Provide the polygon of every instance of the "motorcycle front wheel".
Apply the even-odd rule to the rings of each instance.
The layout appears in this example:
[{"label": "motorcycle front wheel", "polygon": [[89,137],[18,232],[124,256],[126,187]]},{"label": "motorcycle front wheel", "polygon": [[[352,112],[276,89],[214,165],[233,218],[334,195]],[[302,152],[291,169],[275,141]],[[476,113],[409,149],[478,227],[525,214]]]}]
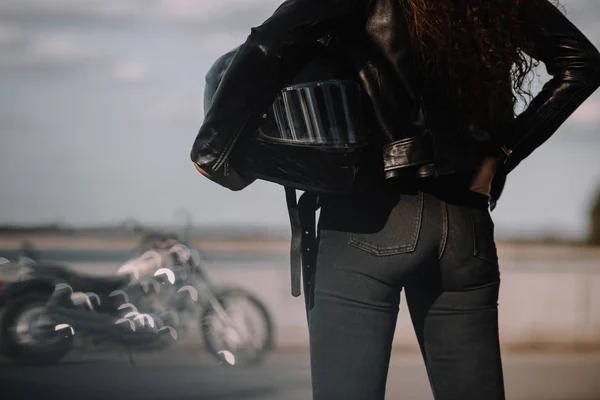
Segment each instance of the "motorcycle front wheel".
[{"label": "motorcycle front wheel", "polygon": [[6,304],[3,311],[3,317],[0,323],[0,343],[4,354],[15,363],[30,365],[51,365],[59,362],[73,347],[73,333],[70,327],[58,325],[51,320],[46,311],[46,303],[50,297],[50,293],[32,292],[15,298]]},{"label": "motorcycle front wheel", "polygon": [[215,295],[218,305],[208,303],[201,318],[201,329],[205,343],[210,353],[226,365],[235,366],[247,366],[256,364],[262,361],[273,345],[274,329],[271,317],[265,305],[257,298],[242,289],[236,288],[226,288],[218,291]]}]

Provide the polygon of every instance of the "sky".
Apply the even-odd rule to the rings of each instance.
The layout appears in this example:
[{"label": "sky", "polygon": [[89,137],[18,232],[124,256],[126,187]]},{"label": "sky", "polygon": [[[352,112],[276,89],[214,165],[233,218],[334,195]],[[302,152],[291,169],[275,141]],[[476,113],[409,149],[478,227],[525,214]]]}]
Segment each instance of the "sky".
[{"label": "sky", "polygon": [[[189,152],[203,117],[202,104],[205,73],[216,58],[244,41],[250,29],[265,20],[282,1],[276,0],[1,0],[0,5],[0,171],[0,224],[62,223],[74,226],[112,224],[131,218],[153,225],[174,223],[180,210],[188,210],[196,225],[249,225],[279,229],[288,225],[283,188],[270,183],[257,182],[241,192],[229,192],[199,175],[189,161]],[[585,235],[590,204],[600,184],[600,92],[593,95],[553,137],[510,174],[505,193],[493,215],[499,233],[506,235],[531,235],[556,234],[577,237]],[[561,0],[569,17],[596,45],[600,46],[600,2],[596,0]]]}]

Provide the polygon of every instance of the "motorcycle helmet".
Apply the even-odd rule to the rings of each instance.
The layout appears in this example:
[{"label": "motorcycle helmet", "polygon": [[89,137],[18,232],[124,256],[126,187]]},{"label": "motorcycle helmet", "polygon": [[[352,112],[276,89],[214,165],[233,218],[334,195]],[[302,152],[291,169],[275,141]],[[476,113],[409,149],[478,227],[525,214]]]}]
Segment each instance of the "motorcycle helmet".
[{"label": "motorcycle helmet", "polygon": [[[290,188],[320,193],[341,194],[355,191],[370,182],[368,171],[376,165],[369,150],[364,122],[361,91],[351,64],[343,61],[342,57],[320,42],[316,42],[307,49],[287,51],[292,55],[284,61],[284,66],[288,66],[289,79],[277,95],[268,111],[264,114],[258,129],[250,134],[252,138],[243,141],[243,145],[236,145],[232,162],[236,170],[243,171],[245,176],[277,183]],[[206,113],[222,78],[237,52],[237,47],[217,60],[207,74],[204,96],[204,108]]]}]

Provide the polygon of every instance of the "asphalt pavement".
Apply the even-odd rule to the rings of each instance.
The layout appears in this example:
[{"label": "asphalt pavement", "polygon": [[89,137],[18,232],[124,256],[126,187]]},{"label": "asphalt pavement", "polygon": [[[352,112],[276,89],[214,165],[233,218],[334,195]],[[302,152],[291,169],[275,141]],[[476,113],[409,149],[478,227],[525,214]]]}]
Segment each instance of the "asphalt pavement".
[{"label": "asphalt pavement", "polygon": [[[16,367],[4,359],[0,359],[0,400],[76,399],[81,400],[111,399],[121,400],[310,400],[310,376],[308,355],[303,352],[272,353],[261,366],[241,368],[224,366],[205,353],[196,350],[180,351],[136,355],[136,366],[132,367],[126,354],[71,355],[58,365],[50,367]],[[508,355],[504,357],[507,394],[509,400],[600,400],[600,355],[580,355]],[[422,361],[417,354],[394,353],[388,381],[388,400],[431,400],[432,397]]]}]

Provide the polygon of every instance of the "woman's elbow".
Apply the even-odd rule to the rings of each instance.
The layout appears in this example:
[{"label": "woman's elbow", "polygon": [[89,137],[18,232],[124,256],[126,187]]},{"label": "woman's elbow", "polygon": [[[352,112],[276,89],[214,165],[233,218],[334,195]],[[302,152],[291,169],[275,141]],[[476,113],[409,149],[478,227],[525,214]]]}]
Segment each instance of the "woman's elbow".
[{"label": "woman's elbow", "polygon": [[259,54],[266,59],[277,59],[281,57],[281,54],[287,43],[285,32],[273,32],[265,30],[261,27],[252,28],[250,33],[242,47],[246,48],[246,50],[255,54]]},{"label": "woman's elbow", "polygon": [[589,64],[589,77],[590,81],[598,87],[600,84],[600,52],[595,48],[592,54],[591,54],[588,62]]},{"label": "woman's elbow", "polygon": [[[600,86],[600,53],[597,48],[590,43],[588,45],[579,57],[579,61],[573,64],[576,69],[578,72],[578,78],[587,86],[592,86],[596,87]],[[575,68],[570,69],[575,70]]]}]

